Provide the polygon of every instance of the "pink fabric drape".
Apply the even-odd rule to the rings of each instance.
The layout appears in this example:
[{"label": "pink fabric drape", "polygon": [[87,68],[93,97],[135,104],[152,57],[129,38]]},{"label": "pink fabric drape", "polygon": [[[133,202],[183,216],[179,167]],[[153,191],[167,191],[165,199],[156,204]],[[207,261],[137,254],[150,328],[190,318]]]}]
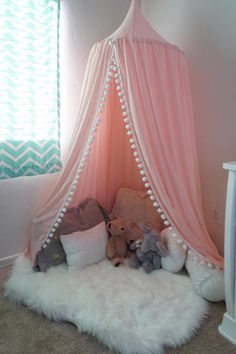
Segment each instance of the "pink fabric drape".
[{"label": "pink fabric drape", "polygon": [[[206,230],[202,210],[201,196],[191,102],[191,97],[187,69],[183,53],[179,49],[163,40],[150,26],[142,16],[134,1],[123,25],[111,36],[113,44],[108,39],[94,46],[88,60],[77,123],[74,131],[69,159],[54,189],[42,209],[34,219],[26,251],[34,260],[36,253],[44,243],[48,232],[60,215],[63,207],[69,208],[66,202],[87,142],[90,135],[93,122],[98,115],[97,111],[99,100],[104,90],[105,80],[114,48],[117,53],[132,123],[138,146],[153,192],[168,218],[189,246],[197,250],[209,260],[221,268],[223,267],[223,261]],[[72,199],[70,206],[76,205],[87,197],[94,197],[109,211],[112,206],[116,192],[121,187],[144,189],[124,126],[121,107],[113,79],[103,112],[99,116],[101,120],[91,151]]]},{"label": "pink fabric drape", "polygon": [[117,43],[118,53],[126,90],[130,107],[131,115],[143,161],[145,161],[146,168],[149,180],[155,195],[159,201],[163,210],[173,225],[183,237],[187,244],[198,251],[219,267],[223,268],[223,259],[219,254],[206,229],[202,209],[201,193],[194,131],[190,89],[186,63],[182,52],[176,48],[169,45],[161,45],[155,42],[135,42],[119,39]]}]

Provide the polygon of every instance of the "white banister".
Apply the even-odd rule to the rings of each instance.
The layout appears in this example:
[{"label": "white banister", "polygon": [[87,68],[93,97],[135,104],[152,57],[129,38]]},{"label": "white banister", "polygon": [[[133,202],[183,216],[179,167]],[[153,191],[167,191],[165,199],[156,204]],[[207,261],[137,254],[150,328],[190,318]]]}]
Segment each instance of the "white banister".
[{"label": "white banister", "polygon": [[223,168],[229,171],[228,174],[227,195],[226,198],[225,221],[225,237],[224,244],[225,242],[224,253],[224,264],[225,268],[224,272],[225,280],[226,309],[226,314],[225,312],[222,323],[219,327],[219,332],[226,338],[231,342],[236,345],[236,247],[235,249],[236,243],[236,162],[231,162],[229,163],[224,163]]}]

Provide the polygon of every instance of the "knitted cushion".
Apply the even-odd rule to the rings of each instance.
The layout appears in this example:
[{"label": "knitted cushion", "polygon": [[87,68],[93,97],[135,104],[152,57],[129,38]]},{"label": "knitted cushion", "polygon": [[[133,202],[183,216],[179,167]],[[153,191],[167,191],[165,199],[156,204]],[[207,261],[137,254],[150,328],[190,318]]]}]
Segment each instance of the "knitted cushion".
[{"label": "knitted cushion", "polygon": [[153,206],[149,196],[146,191],[139,191],[133,190],[126,188],[122,188],[117,192],[115,203],[112,210],[111,215],[112,219],[117,217],[125,219],[125,238],[128,240],[134,240],[142,238],[142,232],[138,226],[140,222],[159,232],[161,232],[165,227],[164,223],[156,209]]}]

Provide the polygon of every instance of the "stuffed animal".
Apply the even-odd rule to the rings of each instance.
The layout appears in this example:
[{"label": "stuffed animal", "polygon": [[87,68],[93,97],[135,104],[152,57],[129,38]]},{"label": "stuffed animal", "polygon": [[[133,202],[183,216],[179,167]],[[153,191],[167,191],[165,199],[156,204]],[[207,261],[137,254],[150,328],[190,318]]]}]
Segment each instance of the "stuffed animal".
[{"label": "stuffed animal", "polygon": [[106,252],[108,257],[111,261],[113,265],[117,267],[118,266],[122,263],[124,262],[124,258],[126,257],[127,253],[127,247],[126,242],[124,237],[122,237],[125,231],[124,223],[124,219],[117,218],[107,223],[107,228],[109,232],[111,235],[109,239],[108,239]]},{"label": "stuffed animal", "polygon": [[[167,245],[168,251],[168,255],[165,257],[161,259],[161,264],[162,268],[170,272],[175,273],[179,272],[183,267],[184,266],[187,254],[186,248],[183,248],[182,241],[181,237],[180,236],[177,231],[176,231],[172,228],[165,228],[161,233],[162,238],[165,242]],[[174,234],[176,236],[171,236]]]},{"label": "stuffed animal", "polygon": [[166,241],[169,253],[166,257],[161,259],[162,269],[175,273],[179,272],[184,266],[188,272],[193,285],[198,294],[207,300],[214,302],[225,300],[224,273],[222,270],[216,269],[212,264],[207,262],[205,258],[197,251],[192,249],[188,249],[180,234],[172,227],[164,229],[161,233],[162,238]]},{"label": "stuffed animal", "polygon": [[160,235],[157,231],[151,229],[143,224],[139,225],[143,233],[143,240],[139,240],[134,242],[130,245],[130,249],[136,252],[131,256],[129,262],[129,266],[136,269],[142,266],[147,273],[150,273],[152,270],[161,268],[161,257],[165,257],[168,253],[168,250]]}]

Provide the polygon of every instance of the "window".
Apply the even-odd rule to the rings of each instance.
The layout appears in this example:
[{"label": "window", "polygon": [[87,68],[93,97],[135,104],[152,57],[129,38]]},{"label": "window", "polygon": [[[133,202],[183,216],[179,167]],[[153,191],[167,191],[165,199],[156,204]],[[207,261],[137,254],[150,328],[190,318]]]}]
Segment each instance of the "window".
[{"label": "window", "polygon": [[0,129],[0,179],[12,177],[58,172],[61,168],[60,153],[59,118],[59,70],[58,47],[58,37],[60,0],[1,0],[0,9]]}]

